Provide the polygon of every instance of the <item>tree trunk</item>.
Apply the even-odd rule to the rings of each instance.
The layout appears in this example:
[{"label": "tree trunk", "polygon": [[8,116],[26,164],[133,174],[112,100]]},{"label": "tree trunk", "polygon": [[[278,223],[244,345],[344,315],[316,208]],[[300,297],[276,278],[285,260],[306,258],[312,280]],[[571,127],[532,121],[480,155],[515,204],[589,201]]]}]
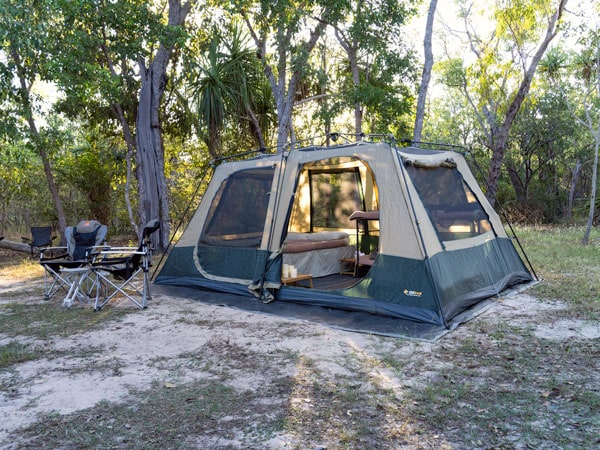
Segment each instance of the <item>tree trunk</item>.
[{"label": "tree trunk", "polygon": [[131,225],[135,231],[136,235],[140,236],[140,230],[135,219],[132,206],[130,192],[131,194],[132,164],[135,153],[135,141],[132,133],[122,108],[120,104],[112,104],[113,111],[118,118],[122,126],[124,139],[127,147],[126,168],[125,193],[125,202],[129,220]]},{"label": "tree trunk", "polygon": [[568,0],[560,0],[557,9],[549,21],[545,36],[532,59],[524,74],[523,79],[515,96],[508,108],[502,124],[498,129],[496,134],[492,133],[492,156],[488,173],[487,188],[486,197],[490,202],[492,206],[495,204],[502,163],[505,154],[508,146],[508,135],[519,110],[528,93],[536,70],[539,63],[551,41],[558,34],[558,25],[567,1]]},{"label": "tree trunk", "polygon": [[437,4],[437,0],[430,0],[427,18],[424,42],[424,64],[421,82],[419,89],[415,122],[413,134],[413,141],[418,143],[422,138],[422,132],[425,110],[426,100],[428,87],[430,80],[433,63],[432,40],[433,25]]},{"label": "tree trunk", "polygon": [[[590,207],[586,229],[581,243],[586,246],[589,242],[589,239],[594,220],[597,188],[598,169],[599,157],[600,135],[600,124],[595,132],[595,140],[594,159],[592,169],[592,182],[590,200]],[[600,71],[599,73],[599,88],[600,86]]]},{"label": "tree trunk", "polygon": [[[139,62],[141,81],[140,97],[136,125],[137,161],[137,176],[140,201],[139,210],[140,221],[142,226],[150,220],[155,219],[159,220],[161,227],[157,237],[153,237],[153,245],[158,251],[163,251],[168,247],[170,229],[167,180],[164,169],[164,150],[160,117],[160,107],[167,81],[166,74],[168,63],[175,44],[161,44],[148,68],[143,60]],[[169,0],[168,26],[175,27],[183,25],[190,8],[189,2],[182,6],[181,0]]]},{"label": "tree trunk", "polygon": [[252,134],[256,140],[258,145],[262,149],[266,149],[266,145],[260,124],[258,119],[256,115],[251,108],[248,108],[247,111],[250,128]]},{"label": "tree trunk", "polygon": [[572,170],[572,176],[570,184],[566,214],[565,215],[566,219],[570,220],[572,218],[572,214],[574,205],[574,200],[576,189],[577,184],[581,173],[581,170],[583,166],[580,160],[577,160],[575,167]]},{"label": "tree trunk", "polygon": [[[594,154],[592,170],[592,180],[590,200],[590,209],[586,228],[582,242],[583,246],[588,244],[594,220],[595,214],[597,187],[600,139],[600,123],[597,123],[595,130],[590,112],[592,107],[591,106],[586,106],[586,116],[588,117],[589,129],[594,140]],[[596,51],[595,66],[596,70],[595,77],[595,85],[596,93],[600,93],[600,48],[596,47]]]},{"label": "tree trunk", "polygon": [[[111,108],[118,119],[122,127],[124,139],[127,147],[126,168],[125,193],[125,202],[128,215],[129,221],[134,230],[136,235],[140,236],[140,230],[135,219],[131,202],[131,190],[132,168],[133,160],[135,153],[135,141],[130,127],[127,121],[121,104],[117,103],[112,103]],[[100,46],[106,60],[107,66],[114,77],[118,78],[109,50],[108,39],[103,29],[103,39],[104,43]]]},{"label": "tree trunk", "polygon": [[55,182],[49,157],[46,151],[44,140],[40,135],[35,121],[33,117],[33,113],[29,96],[30,90],[25,76],[20,54],[14,48],[11,52],[11,56],[17,68],[19,78],[21,99],[23,108],[23,113],[28,124],[31,135],[36,149],[42,160],[47,183],[50,193],[57,215],[59,232],[61,237],[60,242],[64,244],[66,224],[66,218],[58,188]]},{"label": "tree trunk", "polygon": [[521,179],[516,168],[515,168],[513,164],[509,164],[507,167],[508,174],[510,179],[517,198],[517,202],[521,205],[527,203],[527,190],[526,186]]},{"label": "tree trunk", "polygon": [[[360,75],[358,61],[357,48],[353,46],[347,49],[347,53],[351,69],[351,74],[355,92],[355,96],[357,96],[360,85]],[[363,113],[362,106],[358,98],[355,98],[354,107],[355,128],[356,140],[360,140],[360,136],[362,132]]]},{"label": "tree trunk", "polygon": [[[253,26],[246,11],[242,9],[240,13],[257,47],[258,56],[262,63],[265,75],[269,81],[276,105],[278,120],[277,147],[282,150],[287,143],[291,128],[295,94],[302,74],[305,69],[308,58],[326,26],[325,22],[320,20],[310,34],[308,41],[303,43],[301,57],[296,60],[287,83],[288,65],[287,60],[292,47],[290,44],[292,36],[294,30],[281,28],[275,31],[278,50],[277,55],[277,75],[266,59],[266,31],[259,35]],[[294,58],[300,55],[290,55]]]}]

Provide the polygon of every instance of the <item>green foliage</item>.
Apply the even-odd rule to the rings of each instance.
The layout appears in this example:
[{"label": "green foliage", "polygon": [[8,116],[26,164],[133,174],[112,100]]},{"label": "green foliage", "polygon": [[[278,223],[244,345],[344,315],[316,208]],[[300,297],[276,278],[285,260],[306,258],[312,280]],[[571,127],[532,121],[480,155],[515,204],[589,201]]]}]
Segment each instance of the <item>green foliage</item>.
[{"label": "green foliage", "polygon": [[113,104],[120,104],[130,121],[134,121],[139,81],[136,71],[137,59],[145,58],[151,49],[147,48],[148,43],[158,41],[162,35],[167,40],[179,38],[181,30],[165,30],[160,15],[152,11],[147,2],[131,0],[99,4],[93,0],[61,1],[57,5],[55,31],[61,38],[53,40],[53,58],[50,68],[53,79],[58,83],[65,95],[57,104],[58,110],[70,116],[87,120],[95,124],[104,124],[114,117]]},{"label": "green foliage", "polygon": [[256,117],[263,133],[268,132],[272,124],[274,107],[272,94],[262,73],[262,69],[254,49],[250,47],[249,37],[234,21],[229,30],[221,32],[215,28],[205,54],[197,60],[191,59],[188,64],[191,73],[189,86],[197,111],[199,136],[207,143],[209,153],[215,158],[227,153],[222,147],[221,138],[225,128],[231,125],[241,127],[242,135],[254,137],[260,146],[260,142],[256,135],[256,125],[252,122],[251,117]]},{"label": "green foliage", "polygon": [[[339,109],[351,110],[360,105],[365,118],[364,131],[376,133],[392,132],[403,135],[408,132],[407,115],[411,110],[414,97],[413,87],[416,77],[416,67],[414,63],[414,52],[403,43],[401,27],[415,14],[414,6],[407,3],[386,0],[381,2],[348,2],[346,15],[335,25],[336,36],[346,54],[345,58],[337,57],[338,91],[333,94],[339,98]],[[353,63],[358,67],[358,75],[353,68]]]}]

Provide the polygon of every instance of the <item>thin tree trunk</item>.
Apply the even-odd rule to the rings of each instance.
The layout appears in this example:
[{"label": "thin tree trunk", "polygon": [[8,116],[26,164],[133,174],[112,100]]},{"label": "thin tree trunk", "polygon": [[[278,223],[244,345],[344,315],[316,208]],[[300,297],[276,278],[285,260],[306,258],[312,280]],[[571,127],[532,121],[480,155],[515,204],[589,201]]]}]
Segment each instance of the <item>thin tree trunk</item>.
[{"label": "thin tree trunk", "polygon": [[525,72],[524,77],[514,98],[508,108],[502,124],[498,129],[496,135],[492,134],[492,156],[488,173],[488,177],[486,197],[490,202],[492,206],[495,204],[501,170],[503,159],[508,147],[508,140],[509,132],[520,108],[528,93],[537,67],[547,48],[558,32],[558,25],[567,1],[568,0],[560,0],[556,10],[550,20],[543,40],[538,48]]},{"label": "thin tree trunk", "polygon": [[600,124],[595,134],[595,143],[593,168],[592,177],[592,189],[590,197],[590,208],[585,232],[582,240],[582,244],[586,246],[589,242],[589,239],[593,225],[594,218],[595,214],[595,210],[597,187],[598,169],[599,157],[600,135]]},{"label": "thin tree trunk", "polygon": [[427,18],[424,42],[424,64],[418,98],[414,130],[413,135],[413,141],[418,142],[422,140],[422,131],[425,112],[425,108],[428,88],[430,80],[433,63],[432,41],[433,25],[437,4],[437,0],[430,0]]},{"label": "thin tree trunk", "polygon": [[[123,131],[123,135],[127,148],[126,165],[125,196],[125,202],[128,215],[129,221],[137,236],[140,236],[140,230],[135,219],[131,202],[131,194],[132,163],[136,153],[135,142],[131,129],[127,121],[121,104],[115,103],[111,105],[113,111],[120,123]],[[104,43],[100,46],[105,57],[108,68],[113,76],[118,77],[111,57],[109,52],[107,43],[108,39],[103,28],[102,33]]]},{"label": "thin tree trunk", "polygon": [[61,244],[64,244],[66,224],[66,217],[60,196],[58,187],[55,182],[50,161],[42,137],[41,137],[34,119],[29,96],[30,90],[25,76],[23,72],[21,57],[17,50],[13,49],[11,52],[11,56],[18,69],[21,98],[24,114],[32,136],[35,147],[42,160],[45,176],[50,193],[57,215],[59,231],[61,238]]},{"label": "thin tree trunk", "polygon": [[565,215],[566,219],[570,220],[572,218],[572,214],[574,205],[574,200],[576,189],[577,184],[581,173],[581,170],[583,166],[580,160],[577,160],[575,167],[572,170],[572,175],[569,192],[568,200],[566,213]]},{"label": "thin tree trunk", "polygon": [[516,168],[510,163],[507,168],[508,174],[516,194],[517,198],[517,202],[521,205],[527,203],[527,191],[526,186],[521,179]]},{"label": "thin tree trunk", "polygon": [[289,81],[286,83],[288,71],[287,59],[293,30],[287,30],[280,29],[276,31],[278,44],[277,76],[266,60],[266,36],[257,34],[246,12],[241,9],[241,14],[258,49],[258,55],[262,62],[265,75],[269,81],[276,105],[278,120],[277,145],[281,150],[287,143],[291,131],[294,97],[302,74],[309,56],[326,26],[325,22],[319,21],[311,32],[308,40],[303,45],[303,52],[302,59],[295,62]]},{"label": "thin tree trunk", "polygon": [[265,149],[266,145],[260,124],[258,119],[256,115],[251,108],[247,109],[249,124],[250,122],[250,129],[252,134],[255,138],[260,148]]},{"label": "thin tree trunk", "polygon": [[[592,169],[592,182],[590,200],[590,209],[585,233],[581,243],[586,246],[588,243],[595,216],[595,212],[597,188],[599,155],[600,139],[600,123],[596,123],[596,128],[594,131],[594,127],[591,112],[592,106],[587,104],[585,109],[590,131],[594,140],[594,157]],[[600,94],[600,48],[596,47],[596,54],[595,63],[596,68],[595,79],[595,85],[596,93]]]},{"label": "thin tree trunk", "polygon": [[140,236],[140,230],[135,219],[131,202],[131,191],[132,169],[132,162],[135,155],[135,140],[120,104],[113,104],[112,107],[113,111],[120,122],[122,127],[124,139],[127,147],[126,166],[125,193],[125,202],[130,224],[133,228],[137,236]]},{"label": "thin tree trunk", "polygon": [[[348,48],[347,52],[350,64],[351,70],[351,74],[355,91],[357,91],[360,86],[360,75],[358,63],[357,48],[353,46]],[[362,106],[359,100],[355,98],[354,108],[355,128],[355,132],[357,141],[360,140],[360,136],[362,132],[363,113]]]}]

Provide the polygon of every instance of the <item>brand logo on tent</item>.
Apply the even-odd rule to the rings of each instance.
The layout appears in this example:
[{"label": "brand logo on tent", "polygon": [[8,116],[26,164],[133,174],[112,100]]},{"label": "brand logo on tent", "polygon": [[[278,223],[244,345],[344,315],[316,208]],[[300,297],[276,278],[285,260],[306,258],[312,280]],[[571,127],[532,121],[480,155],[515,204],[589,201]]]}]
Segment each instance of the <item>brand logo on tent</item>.
[{"label": "brand logo on tent", "polygon": [[421,291],[417,291],[405,289],[403,292],[405,295],[415,297],[420,297],[422,296],[422,292]]}]

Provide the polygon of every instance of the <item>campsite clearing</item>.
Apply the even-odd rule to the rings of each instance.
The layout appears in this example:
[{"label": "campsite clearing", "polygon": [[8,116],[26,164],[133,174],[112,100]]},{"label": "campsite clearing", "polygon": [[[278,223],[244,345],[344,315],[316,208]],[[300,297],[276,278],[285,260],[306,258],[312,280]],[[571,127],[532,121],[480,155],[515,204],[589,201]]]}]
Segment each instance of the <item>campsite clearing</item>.
[{"label": "campsite clearing", "polygon": [[[0,448],[254,448],[294,449],[307,448],[591,448],[600,444],[600,381],[597,376],[600,351],[600,328],[595,316],[572,309],[569,301],[541,300],[526,292],[506,300],[434,343],[345,332],[316,324],[160,296],[155,297],[147,310],[140,311],[123,302],[95,314],[90,307],[63,309],[58,301],[42,302],[43,287],[39,268],[30,264],[25,271],[9,266],[0,267]],[[533,294],[561,284],[558,280],[550,280],[549,285],[534,289]],[[598,289],[597,280],[590,281],[590,288]],[[554,279],[562,275],[544,271]]]}]

